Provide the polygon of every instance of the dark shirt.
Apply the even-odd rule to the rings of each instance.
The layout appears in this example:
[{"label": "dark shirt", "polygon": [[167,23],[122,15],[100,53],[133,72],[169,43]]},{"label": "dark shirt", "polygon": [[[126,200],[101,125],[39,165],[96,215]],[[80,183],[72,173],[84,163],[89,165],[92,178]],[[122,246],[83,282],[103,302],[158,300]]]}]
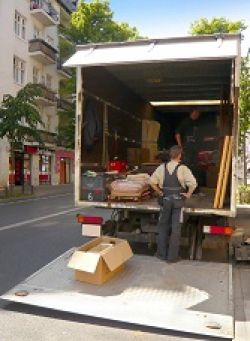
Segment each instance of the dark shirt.
[{"label": "dark shirt", "polygon": [[184,143],[193,140],[193,142],[195,142],[198,136],[199,122],[200,120],[198,119],[194,120],[189,117],[188,117],[184,119],[177,128],[176,131],[177,134],[180,134],[184,142]]}]

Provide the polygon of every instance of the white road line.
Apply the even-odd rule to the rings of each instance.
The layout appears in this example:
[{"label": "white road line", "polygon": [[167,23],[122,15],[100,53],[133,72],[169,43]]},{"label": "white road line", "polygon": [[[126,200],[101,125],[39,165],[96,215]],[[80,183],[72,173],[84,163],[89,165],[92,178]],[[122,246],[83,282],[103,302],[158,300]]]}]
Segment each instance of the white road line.
[{"label": "white road line", "polygon": [[79,208],[74,208],[70,209],[62,211],[44,216],[39,217],[32,219],[27,220],[25,221],[21,221],[21,222],[8,225],[0,227],[0,232],[3,231],[15,228],[21,226],[44,220],[62,215],[64,215],[71,212],[79,210]]},{"label": "white road line", "polygon": [[44,200],[52,198],[62,197],[65,196],[73,195],[72,191],[67,193],[62,194],[47,196],[45,196],[30,198],[19,200],[18,199],[14,201],[1,202],[0,205],[1,206],[12,204],[15,204],[27,202],[40,200]]}]

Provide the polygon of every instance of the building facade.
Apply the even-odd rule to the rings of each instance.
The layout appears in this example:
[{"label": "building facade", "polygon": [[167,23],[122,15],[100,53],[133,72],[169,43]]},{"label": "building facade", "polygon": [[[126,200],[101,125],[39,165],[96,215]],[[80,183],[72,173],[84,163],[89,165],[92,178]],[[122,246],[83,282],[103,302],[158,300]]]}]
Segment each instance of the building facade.
[{"label": "building facade", "polygon": [[63,69],[59,51],[59,26],[61,22],[65,23],[69,22],[71,11],[75,9],[73,1],[21,0],[0,1],[0,39],[1,43],[0,64],[0,103],[5,94],[15,95],[24,85],[31,82],[41,84],[42,88],[42,94],[36,101],[45,126],[38,126],[44,143],[43,148],[36,142],[26,142],[15,151],[15,174],[12,180],[10,174],[10,152],[8,143],[6,139],[0,140],[0,187],[8,186],[11,180],[17,185],[27,182],[35,186],[46,184],[57,185],[65,179],[64,183],[72,181],[73,163],[73,152],[67,151],[68,176],[63,177],[60,173],[60,167],[58,166],[57,145],[58,111],[60,107],[59,89],[61,80],[71,77],[68,71]]}]

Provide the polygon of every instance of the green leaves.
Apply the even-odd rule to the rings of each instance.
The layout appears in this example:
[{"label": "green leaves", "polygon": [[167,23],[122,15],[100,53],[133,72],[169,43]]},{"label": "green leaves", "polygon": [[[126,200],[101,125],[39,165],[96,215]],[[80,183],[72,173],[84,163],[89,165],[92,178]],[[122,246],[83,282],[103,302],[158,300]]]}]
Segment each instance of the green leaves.
[{"label": "green leaves", "polygon": [[244,136],[246,132],[250,130],[250,62],[249,53],[246,58],[242,58],[241,63],[240,87],[240,146],[242,146]]},{"label": "green leaves", "polygon": [[193,23],[191,24],[190,33],[193,35],[211,34],[220,33],[239,33],[243,31],[247,28],[247,26],[243,20],[233,21],[227,20],[226,18],[222,17],[215,17],[209,21],[207,18],[201,18],[197,20]]},{"label": "green leaves", "polygon": [[67,31],[67,33],[76,44],[93,43],[117,41],[123,41],[128,40],[135,39],[139,38],[139,33],[135,27],[131,27],[126,23],[119,23],[113,20],[113,13],[110,8],[110,4],[109,1],[101,0],[94,0],[88,3],[82,1],[79,5],[77,11],[72,14],[71,20],[70,27]]},{"label": "green leaves", "polygon": [[70,110],[64,111],[59,113],[59,121],[58,134],[57,141],[58,139],[58,144],[67,148],[74,149],[74,145],[75,141],[74,142],[75,132],[75,106],[72,105],[72,109]]},{"label": "green leaves", "polygon": [[36,105],[36,99],[41,93],[41,89],[39,85],[28,84],[20,90],[15,97],[10,95],[5,95],[0,108],[0,138],[7,137],[7,138],[11,144],[23,141],[32,136],[37,142],[42,142],[38,133],[37,132],[37,123],[44,125],[40,116],[40,114]]}]

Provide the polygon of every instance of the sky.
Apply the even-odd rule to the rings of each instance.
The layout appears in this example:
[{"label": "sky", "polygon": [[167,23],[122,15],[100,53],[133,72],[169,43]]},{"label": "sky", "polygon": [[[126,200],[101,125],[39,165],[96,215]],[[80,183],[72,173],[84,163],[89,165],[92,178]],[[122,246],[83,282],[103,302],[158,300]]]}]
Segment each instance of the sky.
[{"label": "sky", "polygon": [[224,17],[230,20],[244,20],[249,27],[246,31],[243,32],[244,38],[242,45],[242,54],[245,55],[250,45],[250,0],[164,0],[110,0],[111,9],[114,13],[114,19],[118,21],[123,21],[128,22],[131,26],[135,26],[139,31],[140,35],[152,38],[183,36],[187,35],[190,28],[190,24],[201,17],[205,17],[209,19],[215,17]]}]

